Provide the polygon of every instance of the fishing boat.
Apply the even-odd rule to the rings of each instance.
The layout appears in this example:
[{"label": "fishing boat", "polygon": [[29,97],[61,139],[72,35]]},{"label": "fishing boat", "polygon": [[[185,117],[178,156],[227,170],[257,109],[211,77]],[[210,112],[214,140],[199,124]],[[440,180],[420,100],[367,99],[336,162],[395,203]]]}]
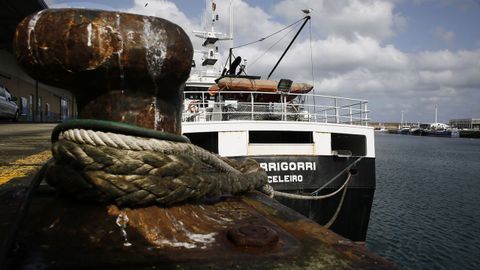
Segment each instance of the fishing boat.
[{"label": "fishing boat", "polygon": [[451,137],[451,133],[452,133],[449,126],[443,123],[436,123],[438,122],[430,124],[430,125],[428,129],[424,130],[424,134],[425,136],[444,137]]},{"label": "fishing boat", "polygon": [[402,111],[401,114],[401,122],[397,130],[397,133],[400,134],[404,135],[408,135],[410,132],[411,126],[406,123],[405,123],[404,119],[404,115],[405,111]]},{"label": "fishing boat", "polygon": [[430,124],[429,128],[425,130],[422,134],[422,135],[426,136],[441,137],[459,137],[459,135],[458,130],[455,130],[452,135],[452,129],[449,125],[442,123],[438,122],[438,107],[439,106],[435,105],[435,122],[431,124]]},{"label": "fishing boat", "polygon": [[[322,225],[329,227],[335,232],[354,241],[365,242],[375,187],[375,160],[374,129],[368,126],[368,101],[359,99],[321,95],[314,90],[312,85],[293,81],[288,78],[270,79],[275,67],[266,80],[246,74],[246,61],[234,56],[231,48],[226,69],[219,66],[218,42],[232,40],[234,35],[215,32],[215,23],[219,20],[214,5],[207,9],[210,25],[208,30],[195,32],[203,41],[202,49],[195,51],[193,69],[184,89],[184,109],[182,121],[182,132],[192,143],[225,157],[236,159],[254,158],[268,174],[268,181],[274,190],[291,196],[275,196],[280,202]],[[308,14],[304,18],[300,31],[310,18]],[[293,42],[293,38],[280,60]]]}]

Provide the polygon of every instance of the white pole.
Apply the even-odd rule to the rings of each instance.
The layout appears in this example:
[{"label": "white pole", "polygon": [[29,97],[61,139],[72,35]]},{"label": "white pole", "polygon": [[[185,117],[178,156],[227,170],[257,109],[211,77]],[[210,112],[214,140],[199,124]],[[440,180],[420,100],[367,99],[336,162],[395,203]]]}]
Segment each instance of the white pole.
[{"label": "white pole", "polygon": [[435,104],[435,123],[437,123],[438,122],[437,117],[437,112],[438,106],[439,105]]},{"label": "white pole", "polygon": [[233,19],[232,4],[232,0],[230,0],[229,7],[230,26],[230,38],[232,41],[232,48],[233,46]]},{"label": "white pole", "polygon": [[401,114],[401,129],[403,127],[404,117],[404,112],[402,109]]}]

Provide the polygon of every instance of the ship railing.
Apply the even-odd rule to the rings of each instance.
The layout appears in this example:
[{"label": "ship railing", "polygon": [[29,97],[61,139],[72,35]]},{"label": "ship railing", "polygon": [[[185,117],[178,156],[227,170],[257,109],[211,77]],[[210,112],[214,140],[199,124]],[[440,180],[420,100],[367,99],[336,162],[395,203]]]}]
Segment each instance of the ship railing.
[{"label": "ship railing", "polygon": [[310,93],[304,94],[256,92],[248,91],[224,91],[212,96],[206,91],[188,91],[184,93],[185,105],[182,121],[187,122],[249,120],[288,121],[315,122],[368,126],[369,117],[368,100],[313,94]]}]

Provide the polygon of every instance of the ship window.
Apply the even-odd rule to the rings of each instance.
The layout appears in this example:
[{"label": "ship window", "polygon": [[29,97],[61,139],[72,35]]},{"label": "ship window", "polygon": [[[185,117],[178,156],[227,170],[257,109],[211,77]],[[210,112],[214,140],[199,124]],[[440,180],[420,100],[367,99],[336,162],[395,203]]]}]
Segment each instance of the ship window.
[{"label": "ship window", "polygon": [[331,133],[331,146],[332,152],[335,151],[339,153],[345,153],[350,152],[354,156],[366,156],[366,137],[363,135],[343,134],[335,133]]},{"label": "ship window", "polygon": [[271,143],[284,144],[300,144],[302,143],[309,144],[313,143],[313,136],[312,132],[288,131],[249,131],[249,143],[266,143],[273,144]]},{"label": "ship window", "polygon": [[211,152],[218,153],[218,132],[204,132],[200,133],[190,133],[184,134],[185,136],[189,138],[192,144],[199,146]]}]

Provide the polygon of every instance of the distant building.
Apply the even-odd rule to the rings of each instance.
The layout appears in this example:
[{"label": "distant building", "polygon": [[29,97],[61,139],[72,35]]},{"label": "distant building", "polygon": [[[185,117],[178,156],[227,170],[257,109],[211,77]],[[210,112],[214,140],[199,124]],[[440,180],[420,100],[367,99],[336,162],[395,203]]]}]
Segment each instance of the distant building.
[{"label": "distant building", "polygon": [[480,118],[470,118],[466,119],[453,119],[449,121],[450,126],[455,127],[461,129],[480,129]]},{"label": "distant building", "polygon": [[44,84],[26,74],[16,62],[12,46],[16,27],[19,22],[25,17],[37,11],[47,8],[44,0],[25,0],[21,1],[11,0],[1,0],[0,6],[0,84],[9,89],[12,95],[17,97],[18,112],[20,121],[39,122],[57,122],[76,117],[76,110],[77,112],[75,97],[68,91]]},{"label": "distant building", "polygon": [[76,113],[76,104],[74,96],[68,91],[43,84],[32,78],[24,72],[18,66],[12,53],[0,49],[0,84],[8,88],[13,96],[18,98],[17,102],[19,113],[19,120],[29,122],[54,122],[63,121],[75,117]]}]

